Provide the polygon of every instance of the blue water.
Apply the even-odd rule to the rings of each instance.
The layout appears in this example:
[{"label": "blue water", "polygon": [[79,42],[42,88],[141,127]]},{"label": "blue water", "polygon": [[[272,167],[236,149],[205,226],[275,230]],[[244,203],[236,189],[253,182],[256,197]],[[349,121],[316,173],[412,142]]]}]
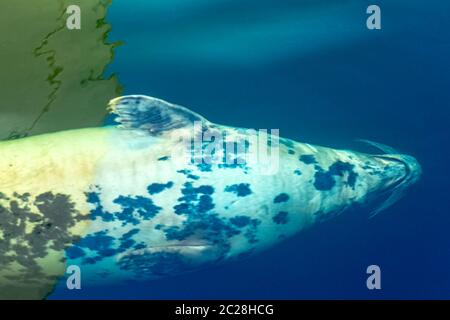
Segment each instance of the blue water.
[{"label": "blue water", "polygon": [[[97,287],[86,285],[81,291],[71,292],[59,286],[52,298],[93,298],[204,299],[227,298],[239,299],[380,298],[450,298],[450,213],[448,173],[449,159],[450,89],[450,3],[446,1],[375,1],[382,9],[382,31],[366,29],[366,7],[373,2],[358,0],[351,1],[179,0],[114,0],[107,17],[113,28],[110,41],[122,40],[126,43],[117,49],[115,58],[107,73],[117,73],[126,94],[147,94],[187,106],[214,122],[252,128],[279,128],[281,136],[315,144],[366,151],[370,149],[355,142],[355,138],[365,138],[385,143],[417,158],[423,167],[423,177],[402,200],[373,219],[368,219],[366,211],[352,212],[290,239],[268,251],[250,259],[199,272],[131,286]],[[366,286],[366,267],[372,264],[381,266],[381,290],[369,291]]]}]

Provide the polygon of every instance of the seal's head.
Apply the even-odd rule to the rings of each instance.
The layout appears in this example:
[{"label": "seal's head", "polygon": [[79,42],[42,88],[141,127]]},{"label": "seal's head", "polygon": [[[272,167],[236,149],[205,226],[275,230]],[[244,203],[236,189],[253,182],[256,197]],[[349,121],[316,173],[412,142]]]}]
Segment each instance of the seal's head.
[{"label": "seal's head", "polygon": [[396,202],[404,193],[406,189],[419,180],[422,172],[421,166],[415,158],[409,155],[394,153],[396,154],[391,154],[377,155],[373,156],[374,160],[379,163],[380,168],[384,168],[376,176],[377,183],[374,192],[378,195],[388,195],[388,198],[374,211],[372,215],[376,215],[381,211],[387,208]]}]

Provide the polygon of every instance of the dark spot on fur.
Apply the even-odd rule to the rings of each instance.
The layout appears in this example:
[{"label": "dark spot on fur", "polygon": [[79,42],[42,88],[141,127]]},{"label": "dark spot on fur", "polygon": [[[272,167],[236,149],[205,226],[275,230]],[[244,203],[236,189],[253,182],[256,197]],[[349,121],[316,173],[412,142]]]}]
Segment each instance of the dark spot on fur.
[{"label": "dark spot on fur", "polygon": [[149,185],[147,189],[150,195],[153,195],[161,192],[165,189],[169,189],[173,186],[173,182],[171,181],[169,181],[169,182],[165,184],[158,183],[154,183],[150,185]]},{"label": "dark spot on fur", "polygon": [[299,158],[300,161],[306,164],[312,164],[317,163],[316,159],[315,159],[314,155],[301,155]]},{"label": "dark spot on fur", "polygon": [[228,186],[226,186],[224,191],[226,192],[230,192],[234,193],[239,197],[244,197],[250,195],[252,192],[250,188],[250,184],[244,183],[240,183],[242,184],[236,184]]},{"label": "dark spot on fur", "polygon": [[250,217],[246,216],[236,216],[232,218],[230,218],[230,222],[234,225],[240,228],[247,226],[250,223],[251,219]]},{"label": "dark spot on fur", "polygon": [[350,187],[354,188],[356,181],[357,177],[357,173],[353,172],[354,165],[340,161],[337,161],[331,165],[327,171],[324,171],[321,167],[316,167],[316,169],[314,185],[316,189],[321,191],[330,190],[335,186],[336,182],[335,177],[343,177],[346,172],[348,175],[346,183]]},{"label": "dark spot on fur", "polygon": [[273,202],[275,203],[279,203],[286,202],[289,200],[289,195],[285,193],[282,193],[280,194],[275,197]]},{"label": "dark spot on fur", "polygon": [[277,224],[286,224],[288,221],[288,213],[284,211],[280,211],[278,214],[273,217],[273,221]]},{"label": "dark spot on fur", "polygon": [[[15,274],[10,276],[17,282],[27,286],[52,280],[47,275],[38,263],[38,259],[46,257],[52,250],[61,252],[68,248],[72,243],[79,241],[79,237],[69,231],[78,223],[89,218],[76,211],[73,203],[68,195],[48,192],[36,196],[33,200],[30,194],[16,194],[11,198],[0,193],[0,199],[4,201],[0,208],[0,228],[3,234],[0,244],[0,267],[7,270],[15,261],[21,268],[15,267]],[[32,212],[31,207],[36,207],[38,212]],[[81,252],[71,252],[75,255]]]}]

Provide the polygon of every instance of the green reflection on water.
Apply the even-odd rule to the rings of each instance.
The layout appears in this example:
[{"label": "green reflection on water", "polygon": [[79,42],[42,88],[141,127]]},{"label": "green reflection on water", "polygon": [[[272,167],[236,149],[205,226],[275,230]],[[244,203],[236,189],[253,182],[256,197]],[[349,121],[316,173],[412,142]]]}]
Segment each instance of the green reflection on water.
[{"label": "green reflection on water", "polygon": [[[106,79],[102,76],[105,68],[113,59],[113,50],[119,43],[108,43],[106,40],[110,27],[105,21],[106,11],[112,0],[43,0],[37,1],[15,0],[3,2],[0,14],[0,90],[1,94],[0,113],[0,139],[16,138],[48,132],[100,125],[105,115],[105,107],[108,100],[120,94],[121,89],[114,75]],[[81,30],[67,30],[66,25],[66,7],[76,4],[81,7]]]}]

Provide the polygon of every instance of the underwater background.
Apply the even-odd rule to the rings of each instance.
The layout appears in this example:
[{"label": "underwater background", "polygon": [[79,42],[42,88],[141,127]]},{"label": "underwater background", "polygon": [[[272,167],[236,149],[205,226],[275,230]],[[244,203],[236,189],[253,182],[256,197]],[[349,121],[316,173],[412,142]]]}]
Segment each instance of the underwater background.
[{"label": "underwater background", "polygon": [[[422,179],[395,205],[369,220],[370,208],[350,212],[287,240],[267,251],[251,258],[180,276],[130,285],[102,287],[84,283],[82,290],[69,291],[62,280],[49,298],[88,299],[92,298],[155,299],[407,299],[450,298],[450,188],[449,184],[450,64],[450,5],[449,1],[391,0],[387,1],[341,0],[316,1],[234,0],[114,0],[107,10],[106,21],[113,27],[107,38],[111,42],[122,41],[103,77],[116,76],[125,94],[146,94],[186,106],[216,123],[251,128],[279,128],[281,136],[318,145],[372,152],[376,151],[356,142],[357,138],[369,139],[387,144],[418,159],[423,169]],[[371,3],[381,6],[382,30],[368,30],[366,9]],[[381,267],[381,290],[368,290],[366,268],[373,263]]]}]

